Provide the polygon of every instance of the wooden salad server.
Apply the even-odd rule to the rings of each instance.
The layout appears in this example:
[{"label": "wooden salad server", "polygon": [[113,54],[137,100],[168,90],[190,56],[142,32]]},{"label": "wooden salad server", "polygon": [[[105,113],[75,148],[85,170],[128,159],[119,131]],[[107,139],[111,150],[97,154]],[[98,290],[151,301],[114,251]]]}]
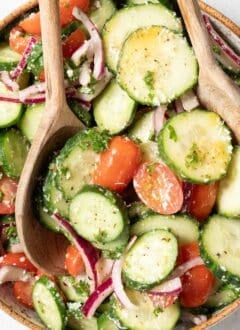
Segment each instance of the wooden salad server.
[{"label": "wooden salad server", "polygon": [[199,6],[196,0],[177,0],[183,19],[199,64],[198,95],[200,101],[206,108],[219,114],[232,131],[238,143],[240,143],[240,90],[236,84],[226,75],[216,62],[213,54],[211,45],[202,17]]},{"label": "wooden salad server", "polygon": [[24,248],[25,253],[34,265],[47,273],[56,274],[64,273],[64,258],[67,245],[67,241],[63,235],[54,233],[42,227],[36,219],[34,212],[34,196],[35,190],[38,184],[38,180],[43,171],[47,169],[49,158],[55,150],[62,146],[67,139],[78,131],[83,128],[83,124],[78,120],[69,108],[66,102],[64,81],[62,51],[60,35],[60,30],[59,9],[58,0],[39,0],[41,22],[44,59],[44,67],[46,82],[46,100],[45,109],[41,123],[31,147],[20,179],[16,200],[16,219],[19,236]]}]

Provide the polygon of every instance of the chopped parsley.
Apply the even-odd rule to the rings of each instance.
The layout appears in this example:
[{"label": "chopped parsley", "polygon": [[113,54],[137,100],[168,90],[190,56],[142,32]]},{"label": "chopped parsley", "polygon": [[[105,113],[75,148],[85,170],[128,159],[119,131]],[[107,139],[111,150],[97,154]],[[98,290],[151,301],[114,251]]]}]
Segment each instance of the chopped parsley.
[{"label": "chopped parsley", "polygon": [[149,97],[152,101],[154,97],[154,72],[150,71],[147,71],[144,78],[144,81],[149,90],[148,98]]},{"label": "chopped parsley", "polygon": [[175,142],[177,141],[177,135],[175,130],[173,126],[171,125],[169,125],[168,128],[169,134],[169,138]]},{"label": "chopped parsley", "polygon": [[91,129],[85,130],[80,133],[79,140],[79,145],[82,150],[93,149],[94,152],[100,153],[104,151],[108,146],[108,142],[110,141],[111,137],[106,130],[102,131],[97,131],[99,130],[93,128]]},{"label": "chopped parsley", "polygon": [[216,54],[220,55],[221,54],[221,50],[219,46],[215,45],[212,46],[212,51]]},{"label": "chopped parsley", "polygon": [[186,167],[193,167],[199,163],[200,161],[198,151],[197,144],[195,143],[193,143],[191,148],[189,152],[185,158],[185,163]]}]

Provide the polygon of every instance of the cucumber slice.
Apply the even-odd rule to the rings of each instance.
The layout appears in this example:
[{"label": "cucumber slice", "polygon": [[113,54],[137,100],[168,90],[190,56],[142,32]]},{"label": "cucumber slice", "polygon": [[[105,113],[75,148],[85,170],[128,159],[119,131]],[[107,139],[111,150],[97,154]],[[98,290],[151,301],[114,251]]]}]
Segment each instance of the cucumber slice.
[{"label": "cucumber slice", "polygon": [[109,313],[103,313],[98,319],[97,324],[98,322],[98,330],[117,330],[119,329],[115,324],[110,318],[108,314]]},{"label": "cucumber slice", "polygon": [[180,316],[180,309],[178,304],[174,304],[166,308],[162,311],[156,314],[156,310],[152,302],[147,295],[134,290],[126,289],[128,295],[130,300],[138,307],[134,309],[128,309],[123,307],[119,301],[114,297],[113,298],[111,314],[111,318],[117,321],[120,329],[130,329],[139,330],[148,329],[155,330],[159,329],[164,330],[169,330],[173,329]]},{"label": "cucumber slice", "polygon": [[0,226],[1,228],[1,224],[6,224],[9,226],[3,226],[1,229],[1,242],[2,240],[4,250],[8,252],[11,252],[12,248],[13,247],[19,244],[20,242],[18,235],[16,226],[15,217],[12,215],[4,215],[6,216],[2,216],[0,220]]},{"label": "cucumber slice", "polygon": [[9,71],[15,68],[19,62],[21,58],[21,55],[15,52],[9,47],[8,43],[1,43],[0,46],[0,71]]},{"label": "cucumber slice", "polygon": [[54,282],[47,277],[43,276],[38,280],[36,281],[34,286],[32,294],[33,304],[36,311],[38,315],[44,324],[49,329],[57,330],[61,330],[65,327],[66,321],[66,308],[62,298]]},{"label": "cucumber slice", "polygon": [[152,139],[153,139],[154,135],[155,135],[154,122],[154,111],[150,111],[143,113],[141,117],[135,121],[128,131],[128,135],[133,139],[134,139],[143,143],[145,143]]},{"label": "cucumber slice", "polygon": [[33,139],[39,126],[42,116],[45,106],[45,104],[36,104],[38,105],[28,106],[20,121],[18,125],[18,126],[23,134],[28,140],[31,143]]},{"label": "cucumber slice", "polygon": [[222,286],[216,291],[216,292],[209,296],[209,297],[205,305],[208,309],[215,310],[222,308],[235,300],[239,297],[239,293],[237,293],[234,287],[230,284],[226,284]]},{"label": "cucumber slice", "polygon": [[240,192],[240,147],[236,146],[233,151],[232,157],[229,168],[226,176],[220,181],[217,198],[217,207],[218,213],[230,217],[236,217],[240,216],[240,198],[239,200]]},{"label": "cucumber slice", "polygon": [[128,206],[128,215],[130,219],[131,223],[137,222],[138,221],[142,218],[146,217],[151,214],[153,214],[153,211],[146,206],[145,204],[140,201],[136,201],[132,203]]},{"label": "cucumber slice", "polygon": [[55,167],[55,163],[53,162],[49,167],[49,171],[43,185],[43,201],[44,205],[47,209],[53,213],[57,213],[61,215],[63,217],[68,219],[69,217],[69,205],[70,201],[65,198],[64,197],[62,192],[56,187],[54,167]]},{"label": "cucumber slice", "polygon": [[56,160],[56,184],[58,189],[62,191],[66,199],[71,199],[79,192],[84,185],[92,183],[92,174],[99,157],[98,153],[102,152],[107,148],[110,137],[106,132],[100,132],[93,128],[93,129],[84,130],[79,133],[67,141]]},{"label": "cucumber slice", "polygon": [[200,242],[200,247],[201,255],[205,263],[220,280],[224,282],[230,282],[231,284],[239,286],[240,282],[240,262],[239,264],[240,252],[239,246],[240,238],[240,223],[239,219],[228,218],[218,215],[213,215],[205,225],[202,232]]},{"label": "cucumber slice", "polygon": [[115,15],[105,24],[102,35],[105,50],[106,62],[110,70],[116,72],[120,53],[124,42],[131,33],[140,28],[145,26],[158,25],[166,26],[168,28],[175,31],[180,32],[182,31],[182,26],[180,20],[176,18],[175,13],[171,12],[165,7],[160,4],[139,5],[127,7],[117,11]]},{"label": "cucumber slice", "polygon": [[59,226],[56,225],[56,222],[48,212],[48,210],[43,207],[39,201],[39,205],[37,205],[38,213],[38,218],[41,223],[42,224],[47,228],[52,231],[57,232],[61,231],[60,230]]},{"label": "cucumber slice", "polygon": [[126,209],[122,201],[116,194],[105,188],[94,185],[86,185],[72,200],[70,204],[69,213],[70,222],[78,234],[90,241],[93,242],[107,243],[113,241],[119,237],[128,221]]},{"label": "cucumber slice", "polygon": [[172,0],[128,0],[127,3],[129,5],[140,5],[148,3],[156,3],[154,4],[160,3],[170,9],[171,9],[172,6],[171,1]]},{"label": "cucumber slice", "polygon": [[123,266],[123,277],[127,286],[139,290],[146,290],[150,289],[161,282],[174,268],[178,252],[178,245],[175,236],[171,233],[165,230],[154,230],[144,234],[138,238],[129,250],[127,251]]},{"label": "cucumber slice", "polygon": [[135,235],[139,236],[152,230],[160,229],[164,229],[169,230],[176,236],[180,245],[186,244],[198,241],[199,237],[199,224],[192,218],[186,215],[179,215],[167,216],[156,214],[151,214],[153,215],[146,216],[141,220],[134,224],[131,228],[131,235]]},{"label": "cucumber slice", "polygon": [[125,224],[124,228],[121,234],[114,240],[110,242],[105,243],[101,242],[94,242],[92,243],[96,248],[101,249],[105,259],[119,259],[122,255],[128,243],[129,237],[129,225]]},{"label": "cucumber slice", "polygon": [[97,318],[93,317],[90,319],[85,318],[81,311],[81,303],[76,302],[74,303],[68,303],[67,306],[67,315],[68,319],[67,323],[68,329],[79,330],[98,330]]},{"label": "cucumber slice", "polygon": [[122,88],[135,100],[140,103],[153,106],[157,106],[163,103],[169,103],[193,87],[197,83],[198,73],[198,67],[197,62],[192,50],[185,39],[181,35],[171,31],[161,26],[151,26],[139,29],[132,33],[125,42],[121,51],[117,71],[117,80]]},{"label": "cucumber slice", "polygon": [[0,132],[0,157],[2,164],[3,172],[8,176],[12,178],[19,178],[21,174],[29,148],[29,146],[26,140],[18,130],[12,128],[8,130]]},{"label": "cucumber slice", "polygon": [[87,299],[90,293],[89,286],[89,285],[86,280],[87,279],[83,279],[70,276],[63,275],[58,277],[58,282],[61,289],[68,301],[79,302],[84,303]]},{"label": "cucumber slice", "polygon": [[90,8],[89,15],[90,18],[97,27],[100,32],[102,30],[104,25],[109,18],[115,13],[116,9],[116,7],[114,3],[110,0],[94,0]]},{"label": "cucumber slice", "polygon": [[[103,92],[95,99],[93,104],[94,118],[98,126],[102,130],[107,130],[111,134],[116,134],[122,131],[131,124],[134,117],[136,108],[136,103],[128,95],[125,91],[123,91],[115,80],[112,80]],[[108,119],[111,118],[111,120]]]},{"label": "cucumber slice", "polygon": [[142,143],[139,145],[140,147],[142,158],[142,162],[161,162],[162,160],[159,154],[158,145],[156,142],[152,141],[147,141],[149,142]]},{"label": "cucumber slice", "polygon": [[[0,114],[1,112],[0,121],[0,128],[5,128],[11,126],[12,126],[17,123],[21,116],[23,111],[23,105],[21,104],[14,103],[1,101],[0,104]],[[1,93],[7,96],[9,94],[9,90],[5,87],[3,83],[0,82],[0,93]]]},{"label": "cucumber slice", "polygon": [[168,165],[181,177],[190,181],[198,183],[206,183],[218,180],[226,174],[231,158],[232,151],[231,138],[231,132],[224,124],[221,118],[215,113],[197,109],[191,112],[183,112],[169,119],[160,132],[158,142],[160,154]]}]

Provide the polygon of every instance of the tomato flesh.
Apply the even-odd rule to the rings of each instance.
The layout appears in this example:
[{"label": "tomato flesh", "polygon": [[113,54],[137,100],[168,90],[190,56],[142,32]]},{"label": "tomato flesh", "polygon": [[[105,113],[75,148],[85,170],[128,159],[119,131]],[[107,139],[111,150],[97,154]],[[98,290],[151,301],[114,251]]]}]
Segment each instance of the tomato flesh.
[{"label": "tomato flesh", "polygon": [[[190,308],[198,307],[204,304],[207,300],[212,291],[215,284],[215,278],[209,269],[204,265],[199,265],[187,271],[181,278],[182,286],[182,290],[179,296],[180,301],[181,305],[185,307]],[[179,254],[177,262],[178,265],[186,262],[194,258],[199,257],[200,253],[199,250],[199,246],[198,242],[188,244],[184,245],[179,248]]]},{"label": "tomato flesh", "polygon": [[33,308],[32,293],[34,283],[35,282],[31,281],[26,282],[18,281],[14,283],[13,287],[13,291],[14,295],[19,302],[27,307],[32,308]]},{"label": "tomato flesh", "polygon": [[30,272],[36,273],[37,271],[36,267],[29,261],[24,253],[20,252],[21,253],[8,253],[1,257],[0,260],[0,267],[7,266],[15,266]]},{"label": "tomato flesh", "polygon": [[62,26],[66,25],[73,21],[75,19],[72,14],[73,8],[76,7],[80,8],[82,11],[87,12],[89,8],[90,2],[89,0],[60,0],[60,18]]},{"label": "tomato flesh", "polygon": [[40,13],[39,12],[37,13],[32,13],[20,22],[19,21],[19,26],[25,31],[30,34],[35,35],[41,35],[40,15]]},{"label": "tomato flesh", "polygon": [[17,189],[18,184],[17,181],[11,179],[5,176],[0,179],[0,191],[1,195],[0,210],[0,214],[13,214],[15,211],[15,200]]},{"label": "tomato flesh", "polygon": [[18,53],[22,55],[28,45],[31,38],[31,35],[26,34],[23,29],[19,26],[15,26],[10,32],[9,39],[9,45],[11,49]]},{"label": "tomato flesh", "polygon": [[84,272],[85,268],[84,263],[80,254],[80,253],[77,248],[71,245],[67,248],[67,250],[65,258],[65,268],[68,272],[69,274],[73,276],[77,276]]},{"label": "tomato flesh", "polygon": [[133,141],[126,137],[120,136],[115,136],[111,141],[108,149],[101,153],[99,161],[93,174],[93,182],[96,184],[101,185],[114,191],[118,192],[122,192],[128,185],[131,181],[140,163],[141,159],[141,154],[139,146]]},{"label": "tomato flesh", "polygon": [[185,198],[186,210],[189,214],[193,216],[200,222],[204,221],[211,213],[215,203],[217,195],[218,187],[218,183],[212,183],[204,185],[192,184],[186,183],[188,184],[184,184],[185,188]]},{"label": "tomato flesh", "polygon": [[85,39],[85,34],[79,29],[77,29],[69,35],[64,41],[62,45],[63,53],[64,58],[71,58],[72,54],[82,45]]},{"label": "tomato flesh", "polygon": [[182,186],[178,179],[175,175],[165,164],[161,163],[154,163],[146,162],[141,165],[138,170],[134,178],[133,182],[135,190],[138,196],[147,206],[153,210],[162,214],[173,214],[177,212],[181,209],[183,201],[183,195]]}]

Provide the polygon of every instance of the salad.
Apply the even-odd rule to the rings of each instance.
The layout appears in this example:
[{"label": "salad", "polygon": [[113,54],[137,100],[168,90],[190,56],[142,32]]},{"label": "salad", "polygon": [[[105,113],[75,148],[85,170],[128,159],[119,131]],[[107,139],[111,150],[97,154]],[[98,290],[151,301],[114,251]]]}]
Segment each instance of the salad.
[{"label": "salad", "polygon": [[[109,0],[59,0],[66,94],[69,105],[74,113],[84,123],[85,128],[69,139],[62,148],[52,155],[38,182],[33,199],[37,221],[50,230],[65,235],[69,242],[65,255],[65,272],[59,276],[44,273],[30,262],[25,255],[16,230],[14,203],[19,179],[29,150],[43,114],[46,88],[39,13],[37,8],[6,27],[1,33],[0,52],[0,156],[1,168],[0,191],[0,285],[11,285],[16,300],[34,310],[45,327],[51,329],[79,329],[108,330],[112,329],[163,330],[173,329],[181,323],[187,328],[205,321],[215,312],[237,299],[240,295],[240,221],[239,189],[240,185],[240,149],[232,137],[231,131],[217,114],[209,111],[200,104],[195,89],[198,78],[198,65],[175,3],[165,0],[150,2],[135,0],[116,4]],[[216,59],[226,72],[239,84],[240,57],[222,38],[207,15],[202,15],[212,41]]]}]

